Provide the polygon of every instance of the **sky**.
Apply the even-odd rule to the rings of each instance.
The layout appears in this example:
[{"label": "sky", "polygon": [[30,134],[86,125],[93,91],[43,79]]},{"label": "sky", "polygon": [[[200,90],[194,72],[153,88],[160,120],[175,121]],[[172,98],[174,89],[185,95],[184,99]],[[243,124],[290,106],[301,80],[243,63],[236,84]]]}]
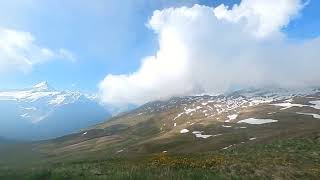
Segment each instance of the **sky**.
[{"label": "sky", "polygon": [[[305,1],[295,0],[263,0],[259,1],[247,0],[128,0],[121,1],[115,0],[68,0],[12,0],[0,2],[0,89],[23,88],[42,81],[47,81],[54,87],[61,89],[73,89],[85,92],[100,94],[104,102],[114,104],[141,104],[152,100],[196,93],[220,93],[236,86],[257,86],[284,84],[290,86],[319,84],[320,74],[314,71],[319,68],[318,57],[320,26],[320,2],[316,0]],[[307,75],[298,76],[292,71]],[[239,5],[233,8],[234,3]]]}]

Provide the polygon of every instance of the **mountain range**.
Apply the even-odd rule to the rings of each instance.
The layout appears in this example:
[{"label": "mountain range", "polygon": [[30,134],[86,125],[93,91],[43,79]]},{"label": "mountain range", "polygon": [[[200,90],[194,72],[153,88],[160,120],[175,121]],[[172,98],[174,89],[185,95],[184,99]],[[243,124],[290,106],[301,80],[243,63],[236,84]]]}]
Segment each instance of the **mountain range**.
[{"label": "mountain range", "polygon": [[42,82],[30,88],[13,90],[0,91],[0,136],[6,137],[11,139],[30,140],[37,140],[57,137],[60,136],[77,131],[100,122],[110,116],[110,112],[93,98],[87,95],[71,91],[59,91],[50,86],[47,82]]}]

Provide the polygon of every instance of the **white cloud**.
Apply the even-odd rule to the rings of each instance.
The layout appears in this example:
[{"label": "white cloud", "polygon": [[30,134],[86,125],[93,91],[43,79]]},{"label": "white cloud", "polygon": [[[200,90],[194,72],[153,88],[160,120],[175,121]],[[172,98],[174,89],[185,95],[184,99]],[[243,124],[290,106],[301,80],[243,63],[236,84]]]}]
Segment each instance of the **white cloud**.
[{"label": "white cloud", "polygon": [[76,59],[74,55],[69,50],[61,48],[61,50],[60,48],[56,55],[57,57],[57,58],[69,60],[69,61],[74,62],[76,61]]},{"label": "white cloud", "polygon": [[244,0],[240,5],[236,5],[230,10],[223,4],[215,8],[214,11],[215,16],[219,19],[223,19],[232,22],[237,23],[240,21],[245,21],[246,26],[245,28],[248,32],[252,32],[258,37],[263,37],[273,33],[277,32],[289,23],[291,19],[295,17],[299,11],[304,5],[300,3],[300,0],[264,0],[260,1],[254,0]]},{"label": "white cloud", "polygon": [[33,66],[39,64],[44,63],[51,60],[58,59],[63,59],[73,61],[75,61],[75,59],[71,52],[65,49],[61,49],[57,52],[50,49],[46,48],[40,46],[35,43],[35,39],[31,33],[2,28],[0,26],[0,72],[16,71],[20,71],[27,72],[31,70]]},{"label": "white cloud", "polygon": [[127,104],[141,104],[152,100],[169,98],[173,96],[188,95],[198,93],[210,93],[214,94],[224,92],[233,86],[283,86],[320,85],[320,63],[317,59],[320,54],[320,38],[298,42],[291,42],[281,30],[299,13],[304,5],[298,0],[285,0],[281,1],[273,0],[242,0],[241,4],[230,9],[222,5],[215,8],[197,5],[191,7],[171,8],[155,11],[149,22],[148,26],[158,35],[159,43],[159,49],[156,55],[144,58],[141,65],[137,71],[131,74],[113,75],[109,74],[99,85],[102,99],[105,103],[122,105]]}]

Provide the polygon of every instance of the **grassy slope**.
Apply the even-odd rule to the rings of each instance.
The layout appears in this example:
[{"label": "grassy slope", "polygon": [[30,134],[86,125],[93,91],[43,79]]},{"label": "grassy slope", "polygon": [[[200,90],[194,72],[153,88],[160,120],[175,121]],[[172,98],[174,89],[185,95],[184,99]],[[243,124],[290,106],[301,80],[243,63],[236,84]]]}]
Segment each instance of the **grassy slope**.
[{"label": "grassy slope", "polygon": [[[320,135],[319,131],[320,121],[311,116],[299,115],[295,113],[299,111],[320,113],[309,108],[293,108],[282,110],[278,107],[262,105],[241,111],[238,118],[243,119],[251,117],[278,119],[280,122],[260,125],[255,125],[232,123],[226,123],[208,118],[204,119],[197,115],[192,119],[186,117],[176,120],[179,126],[173,127],[172,120],[179,111],[175,109],[164,112],[140,115],[129,114],[115,118],[92,129],[87,129],[87,134],[76,133],[53,140],[29,144],[13,144],[0,147],[0,179],[146,179],[258,179],[309,179],[319,179],[320,175]],[[183,128],[188,128],[191,132],[195,130],[203,130],[207,134],[223,134],[220,136],[203,139],[195,138],[192,133],[182,134],[178,132]],[[187,124],[188,121],[197,122],[192,126]],[[220,150],[230,145],[234,145],[227,150]],[[233,126],[230,128],[223,128],[223,124]],[[215,118],[225,119],[227,117],[220,116]],[[248,127],[240,130],[241,125]],[[258,138],[250,142],[251,137]],[[118,153],[119,149],[124,152]],[[162,151],[169,151],[163,154]],[[272,114],[268,112],[278,112]]]},{"label": "grassy slope", "polygon": [[320,176],[320,136],[315,134],[308,137],[283,140],[269,143],[247,145],[236,148],[231,148],[225,151],[213,151],[209,153],[201,154],[167,154],[163,153],[159,154],[153,154],[141,157],[129,158],[108,158],[97,161],[79,161],[67,163],[53,163],[46,167],[33,166],[19,170],[15,169],[7,168],[0,169],[0,179],[78,179],[213,179],[211,178],[220,179],[318,179]]}]

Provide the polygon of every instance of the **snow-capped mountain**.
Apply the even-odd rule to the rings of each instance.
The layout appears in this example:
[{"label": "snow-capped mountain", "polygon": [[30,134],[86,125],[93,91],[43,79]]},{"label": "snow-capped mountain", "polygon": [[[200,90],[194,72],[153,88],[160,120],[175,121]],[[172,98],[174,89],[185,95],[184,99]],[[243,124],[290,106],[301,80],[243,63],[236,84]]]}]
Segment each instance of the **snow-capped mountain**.
[{"label": "snow-capped mountain", "polygon": [[213,96],[209,95],[203,95],[179,97],[173,97],[167,100],[155,101],[147,103],[133,110],[114,116],[111,120],[101,123],[96,126],[89,128],[77,133],[52,140],[40,148],[42,152],[46,150],[49,154],[59,152],[64,155],[69,153],[71,156],[76,151],[85,153],[106,152],[111,156],[125,156],[138,155],[152,153],[188,153],[203,152],[224,151],[228,149],[246,146],[251,144],[296,137],[305,137],[311,134],[319,136],[320,118],[320,88],[314,88],[292,89],[270,88],[265,89],[246,89],[230,93]]},{"label": "snow-capped mountain", "polygon": [[109,112],[97,102],[88,96],[78,92],[68,91],[57,91],[46,82],[42,82],[32,87],[25,89],[4,91],[0,91],[0,118],[3,119],[0,123],[0,136],[22,139],[38,139],[49,138],[67,134],[100,122],[109,116],[110,116]]},{"label": "snow-capped mountain", "polygon": [[142,106],[136,110],[136,112],[143,113],[151,113],[162,112],[174,109],[184,109],[185,113],[191,115],[195,114],[191,112],[201,112],[201,114],[207,117],[212,115],[231,112],[237,109],[243,108],[247,108],[255,106],[261,104],[267,104],[280,101],[289,100],[296,97],[303,97],[315,94],[320,93],[320,89],[318,88],[289,89],[280,88],[258,89],[251,88],[253,89],[245,89],[224,94],[214,96],[210,95],[202,95],[179,97],[174,97],[168,100],[162,101],[156,101],[148,103]]}]

